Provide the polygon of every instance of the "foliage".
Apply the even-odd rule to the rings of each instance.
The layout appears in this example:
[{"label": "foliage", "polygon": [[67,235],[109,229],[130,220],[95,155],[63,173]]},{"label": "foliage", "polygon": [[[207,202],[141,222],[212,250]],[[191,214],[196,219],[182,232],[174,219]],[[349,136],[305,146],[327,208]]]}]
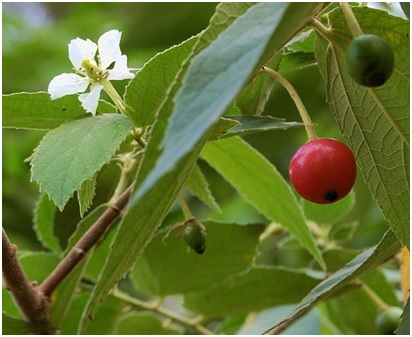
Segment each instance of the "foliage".
[{"label": "foliage", "polygon": [[[398,251],[409,244],[409,20],[391,8],[377,9],[351,3],[354,14],[364,34],[376,34],[388,41],[395,54],[395,70],[383,87],[365,88],[353,81],[345,69],[345,50],[353,39],[353,22],[337,3],[270,3],[171,3],[161,5],[154,3],[41,3],[33,6],[44,13],[48,23],[32,28],[12,5],[4,6],[3,21],[4,62],[3,85],[3,209],[4,229],[18,249],[18,258],[30,281],[36,281],[50,303],[48,322],[33,322],[32,317],[23,317],[11,298],[14,293],[3,288],[3,334],[58,332],[62,334],[231,334],[294,331],[317,334],[377,334],[374,322],[384,306],[401,307]],[[355,155],[359,173],[354,190],[345,198],[335,204],[317,205],[302,199],[293,190],[287,176],[288,164],[297,148],[307,139],[297,109],[287,92],[262,66],[269,67],[292,82],[316,125],[318,136],[343,139]],[[121,49],[136,77],[112,84],[121,97],[112,101],[112,91],[101,96],[95,117],[85,112],[76,94],[52,100],[45,89],[54,75],[71,70],[65,47],[75,37],[94,40],[110,29],[122,30]],[[199,255],[185,244],[183,234],[194,217],[206,246]],[[409,334],[409,298],[402,299],[406,305],[398,333]],[[79,261],[66,270],[75,256]],[[63,277],[54,282],[53,272]]]}]

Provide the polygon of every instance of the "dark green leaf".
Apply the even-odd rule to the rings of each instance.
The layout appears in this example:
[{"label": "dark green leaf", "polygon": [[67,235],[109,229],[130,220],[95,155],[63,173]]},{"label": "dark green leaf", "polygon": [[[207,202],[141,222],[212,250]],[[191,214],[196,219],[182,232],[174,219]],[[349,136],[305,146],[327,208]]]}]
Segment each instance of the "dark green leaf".
[{"label": "dark green leaf", "polygon": [[401,317],[402,318],[401,323],[397,330],[395,331],[397,335],[410,335],[410,298],[408,298],[407,302],[404,309],[403,313]]},{"label": "dark green leaf", "polygon": [[252,312],[279,305],[298,302],[314,287],[320,282],[320,279],[314,278],[302,272],[285,268],[255,267],[247,272],[236,276],[232,278],[208,288],[199,290],[185,295],[184,306],[189,309],[200,313],[207,316],[236,314]]},{"label": "dark green leaf", "polygon": [[37,335],[54,334],[54,329],[48,325],[44,325],[31,323],[18,319],[10,317],[3,313],[2,316],[2,335],[34,335],[39,334]]},{"label": "dark green leaf", "polygon": [[116,334],[123,335],[171,335],[176,334],[180,335],[184,334],[184,330],[176,326],[170,326],[169,322],[166,326],[163,321],[150,312],[131,312],[119,318],[116,330]]},{"label": "dark green leaf", "polygon": [[[72,95],[63,97],[56,100],[51,100],[49,94],[45,92],[38,92],[36,93],[20,93],[3,95],[2,122],[3,127],[12,128],[32,129],[43,130],[49,130],[57,127],[64,122],[80,117],[88,115],[82,107],[77,95]],[[112,105],[106,102],[101,100],[97,109],[97,113],[112,113],[116,112],[116,108]]]},{"label": "dark green leaf", "polygon": [[259,236],[264,228],[260,225],[241,226],[230,224],[207,222],[202,222],[208,232],[206,242],[206,251],[200,256],[193,251],[189,251],[182,237],[178,238],[175,233],[171,233],[169,237],[165,238],[166,231],[159,232],[150,243],[142,256],[135,265],[132,275],[134,281],[139,289],[150,294],[161,296],[171,294],[184,293],[209,287],[222,281],[249,268],[256,253],[256,247],[259,241]]},{"label": "dark green leaf", "polygon": [[329,14],[329,21],[332,27],[331,44],[318,34],[316,49],[316,57],[319,63],[321,72],[327,84],[327,95],[331,109],[341,131],[356,157],[358,164],[371,192],[394,231],[403,244],[409,246],[410,242],[410,218],[409,161],[405,153],[410,151],[409,137],[410,131],[410,98],[409,65],[410,56],[409,43],[409,21],[389,14],[385,11],[363,8],[352,8],[365,34],[375,34],[387,40],[396,52],[394,72],[385,85],[375,88],[369,88],[358,85],[348,74],[345,67],[345,50],[352,39],[352,35],[340,10],[335,10]]},{"label": "dark green leaf", "polygon": [[49,198],[46,194],[42,194],[37,205],[35,210],[34,221],[34,229],[40,242],[41,242],[43,246],[58,254],[62,251],[59,241],[54,233],[54,219],[57,209],[55,205]]},{"label": "dark green leaf", "polygon": [[322,300],[337,292],[354,279],[367,272],[398,252],[401,247],[401,244],[392,231],[388,231],[378,245],[369,249],[355,258],[344,267],[316,286],[297,306],[285,319],[280,322],[277,326],[283,323],[284,321],[298,317],[301,314],[309,309],[317,303]]}]

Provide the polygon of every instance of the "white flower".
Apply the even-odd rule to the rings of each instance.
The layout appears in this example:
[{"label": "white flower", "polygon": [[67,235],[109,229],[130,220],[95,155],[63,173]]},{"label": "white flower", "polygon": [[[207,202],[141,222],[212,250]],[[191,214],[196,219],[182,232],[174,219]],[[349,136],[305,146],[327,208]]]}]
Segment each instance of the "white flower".
[{"label": "white flower", "polygon": [[[83,107],[86,111],[95,115],[101,90],[105,89],[111,97],[119,94],[110,92],[113,88],[108,81],[111,80],[120,80],[133,78],[134,74],[130,72],[127,66],[127,56],[121,54],[120,47],[121,32],[117,30],[112,30],[103,34],[99,39],[97,45],[89,39],[85,40],[78,38],[71,41],[68,46],[69,52],[69,58],[74,67],[77,74],[71,73],[64,73],[53,78],[48,87],[48,91],[52,99],[56,99],[66,95],[78,93],[82,93],[79,97]],[[86,89],[90,84],[90,93],[84,93]],[[95,58],[98,49],[97,63]],[[113,68],[109,68],[114,63]]]}]

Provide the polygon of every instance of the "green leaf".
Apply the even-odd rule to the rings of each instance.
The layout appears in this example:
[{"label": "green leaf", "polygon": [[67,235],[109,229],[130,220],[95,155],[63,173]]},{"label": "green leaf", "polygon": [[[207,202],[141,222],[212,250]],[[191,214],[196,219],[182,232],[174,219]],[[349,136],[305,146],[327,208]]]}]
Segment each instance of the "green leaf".
[{"label": "green leaf", "polygon": [[80,213],[80,214],[82,218],[87,210],[88,210],[92,203],[95,195],[97,173],[96,173],[89,179],[84,181],[81,186],[77,191]]},{"label": "green leaf", "polygon": [[230,131],[229,130],[235,126],[239,126],[242,124],[232,118],[220,117],[219,121],[217,122],[212,131],[209,137],[209,141],[216,140],[220,139],[221,138],[226,134]]},{"label": "green leaf", "polygon": [[259,241],[259,236],[263,231],[264,227],[260,225],[239,226],[239,225],[210,222],[202,222],[208,232],[206,240],[206,251],[201,255],[187,250],[187,246],[181,237],[177,237],[173,232],[165,239],[165,231],[159,232],[149,244],[141,258],[136,263],[132,272],[132,277],[138,289],[149,294],[160,296],[172,294],[185,293],[209,287],[248,269],[252,263],[253,259],[256,254],[256,247]]},{"label": "green leaf", "polygon": [[187,179],[186,186],[192,194],[201,200],[205,204],[215,211],[220,212],[220,208],[212,194],[211,189],[210,191],[209,185],[199,166],[196,164],[193,168],[190,174]]},{"label": "green leaf", "polygon": [[130,116],[138,125],[145,126],[152,124],[154,120],[157,111],[169,93],[169,89],[187,56],[191,50],[197,37],[193,37],[183,44],[172,47],[156,55],[146,64],[143,67],[130,82],[126,88],[125,97],[125,102],[128,108],[131,108]]},{"label": "green leaf", "polygon": [[29,323],[25,321],[19,319],[13,318],[3,313],[2,316],[2,335],[33,335],[40,334],[38,335],[49,334],[54,334],[54,329],[48,325]]},{"label": "green leaf", "polygon": [[59,262],[60,260],[54,253],[38,252],[30,252],[21,252],[19,258],[21,264],[29,280],[36,281],[40,284],[52,272]]},{"label": "green leaf", "polygon": [[407,302],[404,309],[403,313],[401,317],[401,323],[395,332],[396,332],[397,335],[410,335],[410,298],[408,298]]},{"label": "green leaf", "polygon": [[378,245],[367,250],[355,258],[344,267],[316,286],[297,306],[287,317],[280,322],[277,326],[281,324],[287,320],[295,318],[312,307],[317,303],[337,292],[354,279],[371,270],[393,255],[397,253],[402,246],[396,236],[392,231],[388,231]]},{"label": "green leaf", "polygon": [[341,219],[350,212],[353,208],[355,204],[355,195],[353,191],[344,198],[339,201],[332,204],[322,205],[313,203],[306,200],[302,199],[302,204],[305,216],[309,219],[314,221],[319,224],[326,225],[338,222]]},{"label": "green leaf", "polygon": [[[302,127],[304,123],[296,122],[287,122],[283,119],[270,116],[258,116],[228,115],[223,118],[221,118],[213,130],[212,134],[208,140],[215,140],[235,136],[243,136],[254,133],[275,130],[285,130],[297,127]],[[229,128],[230,124],[229,124],[232,120],[234,121],[233,125]],[[224,130],[225,125],[228,129]]]},{"label": "green leaf", "polygon": [[[60,326],[65,319],[68,312],[71,308],[71,304],[74,298],[79,283],[84,273],[90,259],[90,255],[79,263],[56,289],[53,294],[54,300],[50,310],[50,314],[51,320],[55,325]],[[96,208],[82,220],[79,223],[76,230],[71,237],[63,255],[66,256],[84,234],[91,226],[102,214],[107,209],[103,205]]]},{"label": "green leaf", "polygon": [[84,118],[66,123],[46,134],[35,151],[31,163],[32,181],[37,180],[41,191],[45,191],[61,211],[74,192],[79,189],[85,180],[89,179],[105,164],[109,161],[126,137],[132,127],[130,120],[126,116],[115,114],[106,114],[93,117]]},{"label": "green leaf", "polygon": [[54,235],[54,221],[55,215],[57,210],[55,204],[50,200],[46,194],[42,194],[40,197],[39,202],[37,203],[34,215],[34,229],[36,233],[38,239],[42,244],[45,247],[58,254],[60,254],[62,251],[58,238]]},{"label": "green leaf", "polygon": [[305,26],[307,20],[322,9],[323,3],[277,3],[259,3],[251,8],[231,25],[209,46],[201,51],[193,60],[177,96],[174,111],[167,129],[163,143],[164,149],[154,169],[141,186],[134,201],[138,200],[148,189],[152,188],[156,181],[170,171],[183,156],[193,149],[229,107],[233,101],[256,70],[272,57],[273,53],[279,51],[290,38]]},{"label": "green leaf", "polygon": [[[252,83],[244,88],[241,92],[236,99],[236,105],[241,111],[243,115],[261,115],[264,110],[266,104],[269,99],[271,93],[274,85],[276,81],[270,76],[261,75],[254,78]],[[282,57],[282,53],[278,53],[273,59],[268,62],[266,66],[277,71]]]},{"label": "green leaf", "polygon": [[184,296],[184,306],[190,310],[194,311],[206,316],[232,315],[257,311],[267,308],[280,305],[299,302],[308,292],[320,282],[320,279],[312,277],[303,272],[279,267],[255,267],[247,272],[205,289],[200,289],[195,292],[189,293]]},{"label": "green leaf", "polygon": [[202,151],[201,156],[205,160],[222,175],[225,179],[237,189],[241,195],[261,213],[271,220],[279,223],[294,235],[299,241],[314,257],[321,266],[325,266],[320,251],[315,242],[307,225],[300,207],[290,187],[271,163],[254,149],[244,141],[239,138],[230,138],[207,144]]},{"label": "green leaf", "polygon": [[145,312],[132,312],[125,315],[119,318],[116,329],[116,335],[170,335],[174,334],[183,335],[184,333],[183,329],[169,324],[164,322],[152,313],[144,311]]},{"label": "green leaf", "polygon": [[409,65],[410,56],[409,43],[409,21],[390,15],[384,11],[363,8],[352,8],[365,34],[375,34],[387,40],[396,52],[394,73],[384,85],[377,88],[368,88],[360,86],[349,76],[345,69],[345,50],[352,39],[352,35],[340,10],[336,10],[329,14],[329,21],[332,27],[332,44],[328,42],[318,34],[316,49],[316,57],[327,86],[328,101],[339,127],[347,142],[354,152],[360,169],[373,196],[382,210],[391,227],[403,244],[409,247],[410,239],[410,225],[409,158],[404,154],[410,151],[409,137],[410,131],[410,102]]},{"label": "green leaf", "polygon": [[[77,95],[65,96],[56,100],[51,100],[50,95],[46,92],[38,92],[34,93],[19,93],[3,95],[2,120],[2,126],[8,128],[36,129],[37,130],[49,130],[57,127],[64,122],[80,117],[88,115],[82,107]],[[98,105],[97,112],[102,113],[116,113],[116,108],[112,105],[104,101],[100,100]]]}]

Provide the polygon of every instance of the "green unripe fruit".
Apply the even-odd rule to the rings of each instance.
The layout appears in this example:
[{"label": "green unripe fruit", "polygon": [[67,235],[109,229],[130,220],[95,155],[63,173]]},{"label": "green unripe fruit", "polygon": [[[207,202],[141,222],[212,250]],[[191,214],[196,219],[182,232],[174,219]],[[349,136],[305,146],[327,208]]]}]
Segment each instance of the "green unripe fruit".
[{"label": "green unripe fruit", "polygon": [[197,220],[193,220],[188,222],[185,226],[184,232],[183,233],[183,237],[188,246],[193,249],[196,253],[201,254],[205,251],[206,247],[206,239],[207,231]]},{"label": "green unripe fruit", "polygon": [[394,53],[389,43],[385,40],[376,35],[368,34],[357,37],[357,38],[352,41],[346,51],[346,69],[352,78],[361,85],[369,87],[377,87],[383,85],[393,72],[394,66]]},{"label": "green unripe fruit", "polygon": [[389,307],[388,309],[378,315],[375,322],[377,329],[379,334],[384,335],[390,335],[395,334],[395,331],[399,325],[401,321],[400,317],[402,313],[403,312],[401,308],[397,307]]}]

